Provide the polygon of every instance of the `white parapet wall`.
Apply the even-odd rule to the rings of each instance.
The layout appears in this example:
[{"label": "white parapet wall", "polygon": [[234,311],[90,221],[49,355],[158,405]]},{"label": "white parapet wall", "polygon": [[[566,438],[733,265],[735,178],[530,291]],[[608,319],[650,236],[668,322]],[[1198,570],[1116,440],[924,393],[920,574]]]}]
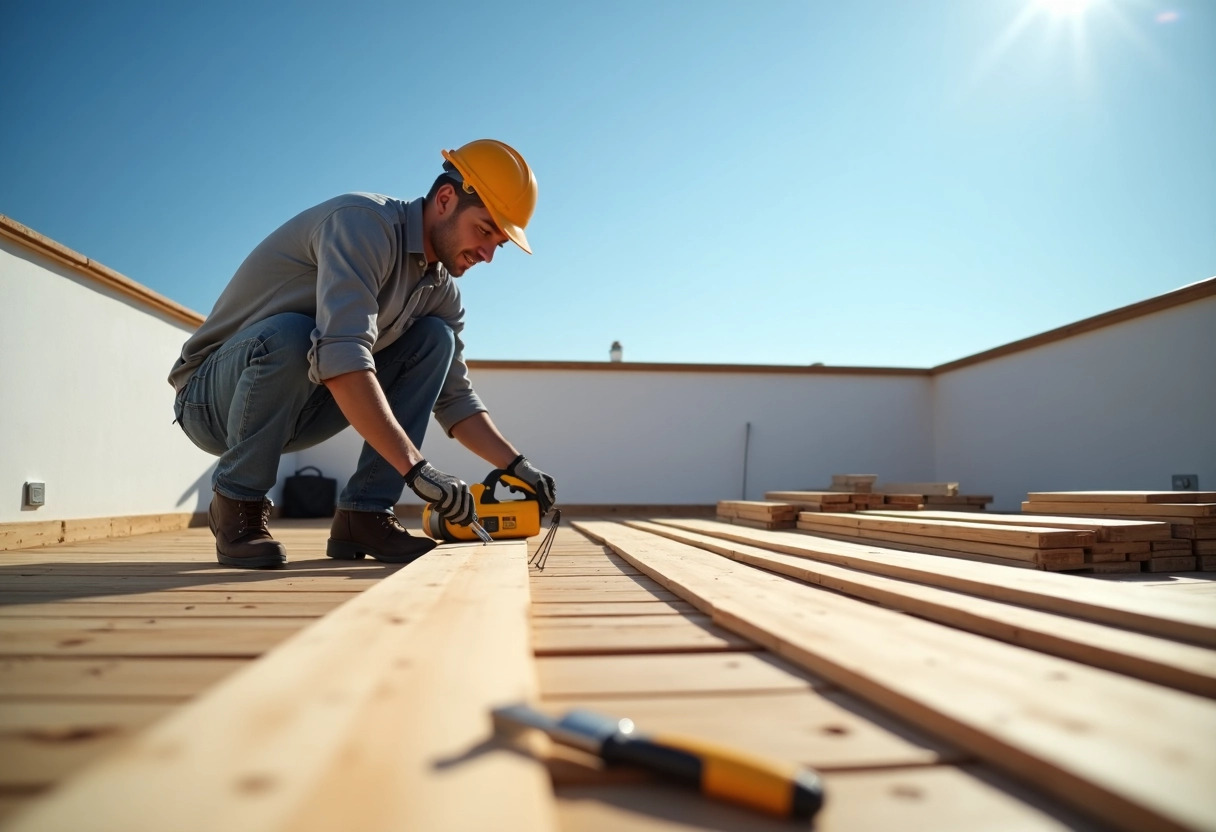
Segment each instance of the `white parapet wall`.
[{"label": "white parapet wall", "polygon": [[[1170,474],[1196,474],[1202,488],[1216,488],[1216,279],[931,370],[470,361],[472,380],[505,436],[558,481],[560,504],[703,505],[722,499],[760,499],[764,491],[823,488],[834,473],[875,474],[888,481],[958,480],[967,493],[993,493],[996,508],[1014,511],[1029,490],[1170,488]],[[169,368],[200,316],[6,218],[0,221],[0,524],[205,511],[215,459],[194,447],[173,421]],[[279,477],[310,464],[345,484],[363,443],[350,429],[321,445],[283,458]],[[471,481],[483,479],[490,466],[448,439],[433,421],[422,450],[433,464]],[[24,484],[31,481],[46,483],[46,506],[23,507]]]},{"label": "white parapet wall", "polygon": [[[87,276],[84,271],[0,235],[0,462],[0,523],[203,511],[208,503],[213,458],[195,448],[173,422],[173,393],[165,378],[192,326],[158,313],[142,303]],[[23,505],[25,482],[45,482],[47,504],[34,510]]]},{"label": "white parapet wall", "polygon": [[[748,441],[746,498],[762,499],[764,490],[826,488],[833,472],[880,472],[892,478],[924,478],[931,470],[931,387],[929,374],[868,374],[747,371],[650,370],[622,365],[613,369],[496,368],[493,362],[473,362],[470,376],[498,426],[520,451],[557,479],[560,501],[568,504],[701,505],[744,496],[745,437]],[[432,463],[469,481],[482,480],[491,468],[448,438],[432,419],[422,451]],[[354,468],[362,440],[350,430],[296,456],[298,465],[315,465],[343,484]],[[403,504],[416,501],[407,489]]]},{"label": "white parapet wall", "polygon": [[1209,291],[1207,296],[1056,339],[934,374],[934,438],[936,475],[994,495],[996,509],[1017,510],[1028,492],[1054,490],[1170,490],[1172,474],[1197,474],[1200,489],[1216,490],[1216,294]]}]

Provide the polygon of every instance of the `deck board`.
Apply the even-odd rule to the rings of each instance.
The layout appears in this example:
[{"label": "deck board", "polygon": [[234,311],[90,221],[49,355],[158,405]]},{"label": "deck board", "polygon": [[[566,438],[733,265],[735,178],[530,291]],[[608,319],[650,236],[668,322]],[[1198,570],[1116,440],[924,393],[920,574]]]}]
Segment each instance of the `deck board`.
[{"label": "deck board", "polygon": [[[0,823],[64,779],[257,659],[262,650],[331,611],[397,569],[374,563],[339,564],[322,556],[327,522],[278,521],[275,534],[287,544],[293,562],[283,571],[247,573],[218,566],[206,528],[0,553],[0,730]],[[583,705],[637,719],[641,730],[679,729],[823,768],[830,800],[815,828],[970,829],[1000,825],[1021,829],[1085,828],[1086,823],[1037,790],[1001,777],[952,746],[870,708],[853,696],[745,640],[724,640],[698,611],[600,545],[563,526],[545,571],[531,570],[533,632],[542,707],[554,713]],[[584,780],[563,778],[561,765],[553,764],[560,824],[566,830],[783,829],[791,828],[637,774],[586,769]],[[1154,576],[1138,585],[1146,593],[1206,595],[1214,581]],[[87,637],[91,646],[60,643]],[[546,638],[565,647],[548,652]],[[725,641],[706,652],[706,639]],[[651,652],[665,638],[665,652]]]}]

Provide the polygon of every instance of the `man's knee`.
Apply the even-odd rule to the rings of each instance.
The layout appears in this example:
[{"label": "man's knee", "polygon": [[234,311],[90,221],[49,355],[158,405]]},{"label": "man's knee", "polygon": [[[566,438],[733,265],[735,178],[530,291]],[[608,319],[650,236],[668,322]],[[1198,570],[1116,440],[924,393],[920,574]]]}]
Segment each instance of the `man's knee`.
[{"label": "man's knee", "polygon": [[431,316],[418,318],[411,327],[411,334],[427,346],[454,351],[455,336],[451,328],[443,319]]}]

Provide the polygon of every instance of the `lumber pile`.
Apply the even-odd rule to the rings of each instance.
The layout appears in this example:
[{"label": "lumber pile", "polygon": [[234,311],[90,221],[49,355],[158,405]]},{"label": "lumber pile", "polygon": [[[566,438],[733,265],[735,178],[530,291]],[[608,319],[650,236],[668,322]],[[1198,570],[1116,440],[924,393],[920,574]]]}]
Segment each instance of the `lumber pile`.
[{"label": "lumber pile", "polygon": [[[854,499],[857,495],[846,493],[827,491],[771,491],[765,493],[765,499],[793,506],[799,511],[850,512],[856,511],[859,505]],[[865,495],[867,507],[869,495]]]},{"label": "lumber pile", "polygon": [[718,502],[716,512],[717,519],[739,525],[764,529],[786,529],[794,527],[799,509],[798,506],[787,503],[771,501],[744,501],[724,500]]},{"label": "lumber pile", "polygon": [[802,511],[815,511],[845,513],[884,505],[883,495],[874,493],[873,487],[878,475],[834,474],[831,479],[831,485],[825,489],[792,491],[769,491],[765,495],[766,500],[773,500],[793,505]]},{"label": "lumber pile", "polygon": [[923,517],[923,512],[904,512],[887,514],[866,512],[847,516],[800,513],[797,523],[798,529],[834,539],[858,542],[879,542],[884,545],[932,554],[1049,571],[1079,571],[1087,568],[1086,548],[1096,544],[1096,534],[1092,530],[1059,528],[1042,525],[1002,525]]},{"label": "lumber pile", "polygon": [[[1084,568],[1073,568],[1066,571],[1099,574],[1141,572],[1140,562],[1150,559],[1153,545],[1172,544],[1170,524],[1148,520],[1130,520],[1100,517],[1029,517],[1023,514],[983,513],[967,516],[967,522],[1009,526],[1024,526],[1028,524],[1056,529],[1088,530],[1095,534],[1095,541],[1083,547],[1085,564]],[[957,519],[957,514],[930,511],[908,512],[878,510],[867,513],[872,515],[943,520],[947,521]]]},{"label": "lumber pile", "polygon": [[883,505],[895,508],[966,511],[974,512],[983,511],[994,499],[993,495],[967,494],[960,493],[958,482],[914,482],[912,483],[882,483],[875,486],[875,492],[880,493],[884,496]]},{"label": "lumber pile", "polygon": [[[1082,518],[1101,518],[1158,522],[1169,529],[1169,535],[1150,540],[1147,551],[1138,551],[1140,567],[1144,572],[1167,572],[1201,570],[1216,571],[1216,492],[1180,491],[1073,491],[1069,492],[1031,492],[1022,506],[1023,514],[1054,515]],[[1053,516],[1048,522],[1055,523],[1058,519]]]},{"label": "lumber pile", "polygon": [[994,499],[992,495],[968,494],[960,493],[958,482],[895,482],[879,484],[877,475],[845,474],[833,474],[828,488],[819,490],[771,491],[765,493],[765,499],[797,505],[803,511],[817,511],[843,513],[886,508],[902,510],[947,510],[976,512],[983,511]]}]

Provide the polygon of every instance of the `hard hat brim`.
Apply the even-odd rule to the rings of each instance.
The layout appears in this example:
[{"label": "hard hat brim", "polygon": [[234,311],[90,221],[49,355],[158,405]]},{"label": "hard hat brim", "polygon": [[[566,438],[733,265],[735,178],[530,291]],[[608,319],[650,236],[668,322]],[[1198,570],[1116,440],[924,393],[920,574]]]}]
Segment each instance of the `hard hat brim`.
[{"label": "hard hat brim", "polygon": [[506,236],[520,248],[531,256],[532,251],[522,228],[508,223],[503,223],[499,218],[494,216],[494,212],[490,211],[492,217]]}]

